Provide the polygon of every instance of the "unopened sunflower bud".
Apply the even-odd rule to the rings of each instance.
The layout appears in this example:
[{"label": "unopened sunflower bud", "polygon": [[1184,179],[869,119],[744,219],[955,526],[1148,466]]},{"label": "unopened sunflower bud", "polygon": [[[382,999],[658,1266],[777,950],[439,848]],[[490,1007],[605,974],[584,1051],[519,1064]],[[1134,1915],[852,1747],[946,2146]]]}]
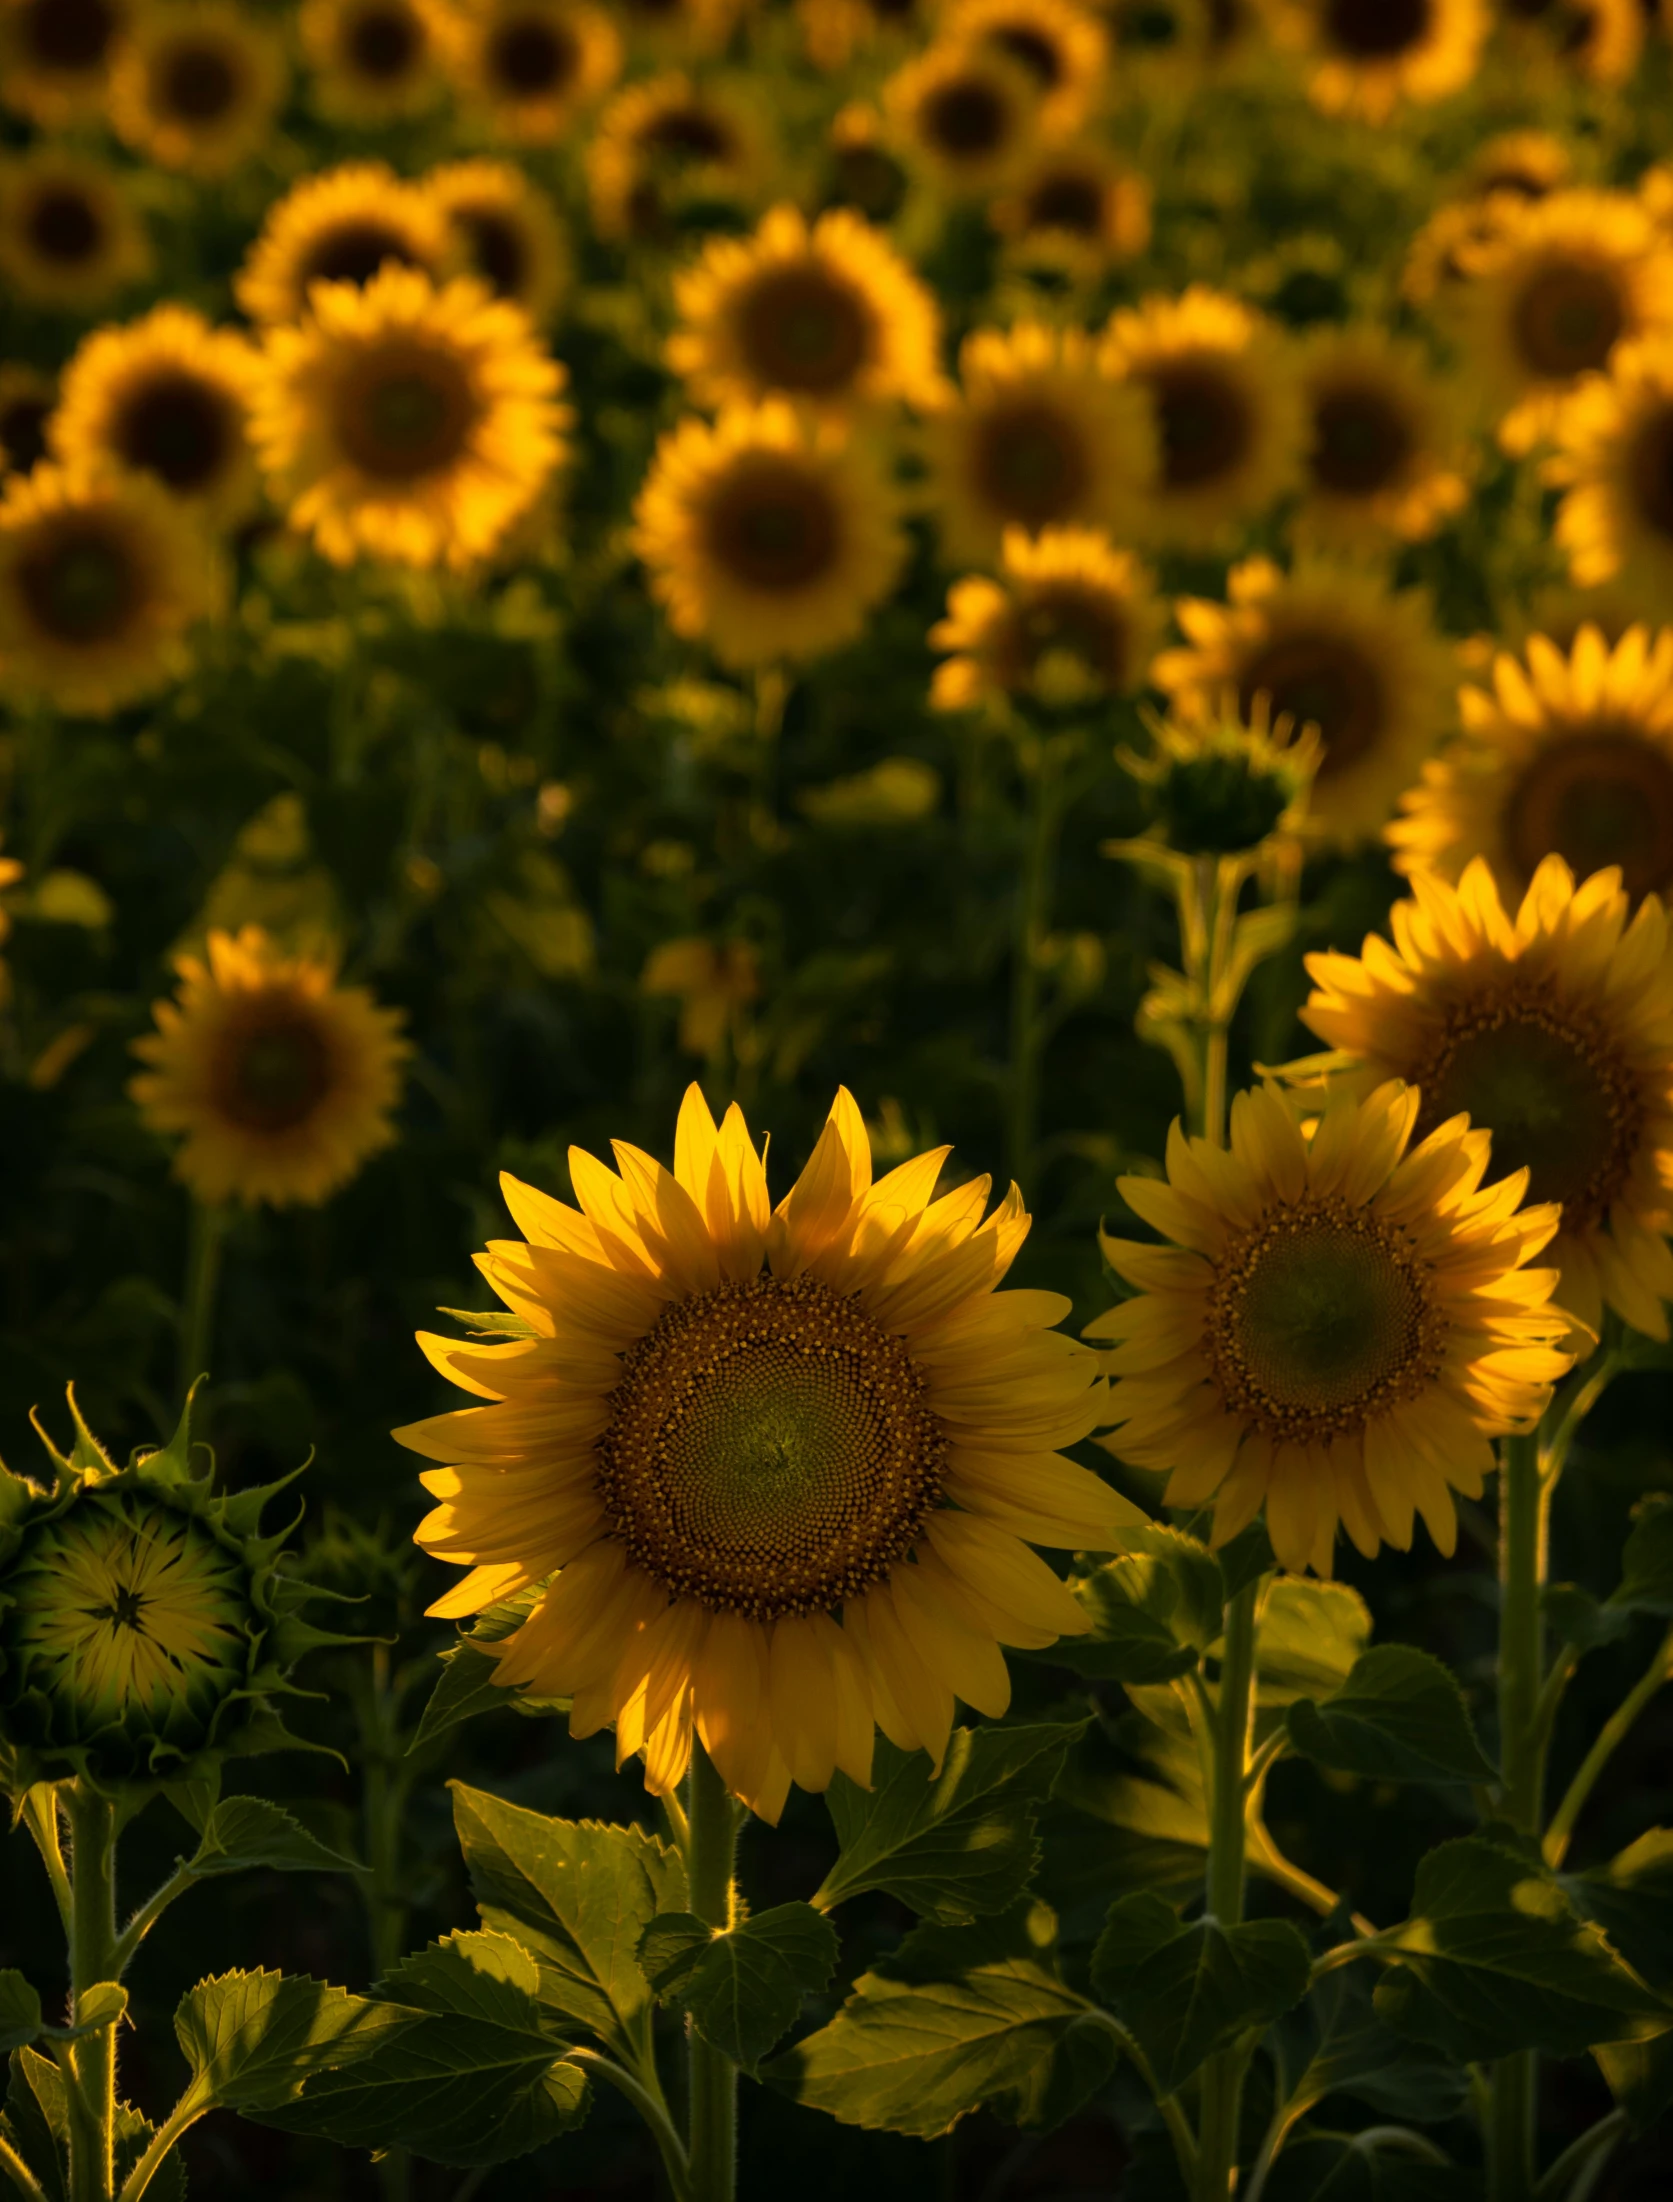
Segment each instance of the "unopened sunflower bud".
[{"label": "unopened sunflower bud", "polygon": [[1297,738],[1289,718],[1273,721],[1263,695],[1246,715],[1234,696],[1225,696],[1215,711],[1150,720],[1156,746],[1152,755],[1142,759],[1126,751],[1118,753],[1127,770],[1151,789],[1152,832],[1169,848],[1187,857],[1220,857],[1252,852],[1274,835],[1299,826],[1319,757],[1318,729],[1309,727]]}]

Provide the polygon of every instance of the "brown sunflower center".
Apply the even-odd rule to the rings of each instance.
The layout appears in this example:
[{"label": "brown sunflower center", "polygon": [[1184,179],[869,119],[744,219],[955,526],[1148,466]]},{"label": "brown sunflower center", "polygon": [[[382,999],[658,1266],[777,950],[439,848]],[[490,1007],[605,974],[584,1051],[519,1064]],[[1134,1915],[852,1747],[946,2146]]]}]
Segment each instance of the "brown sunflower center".
[{"label": "brown sunflower center", "polygon": [[807,1277],[726,1285],[674,1305],[626,1357],[607,1430],[598,1444],[599,1488],[608,1521],[634,1561],[673,1594],[761,1619],[822,1611],[861,1594],[904,1557],[939,1495],[948,1442],[924,1398],[924,1381],[902,1342],[884,1331],[851,1299]]},{"label": "brown sunflower center", "polygon": [[766,385],[823,396],[847,387],[865,362],[872,338],[870,316],[852,287],[816,265],[775,270],[753,286],[740,304],[739,321],[741,348],[754,376]]},{"label": "brown sunflower center", "polygon": [[531,16],[507,22],[490,39],[487,51],[488,72],[496,86],[511,96],[522,98],[548,96],[561,91],[574,79],[581,57],[574,37],[562,23]]},{"label": "brown sunflower center", "polygon": [[1061,171],[1039,180],[1027,196],[1023,220],[1027,230],[1054,229],[1093,239],[1101,233],[1104,214],[1104,192],[1095,178],[1083,173]]},{"label": "brown sunflower center", "polygon": [[1245,394],[1225,371],[1207,360],[1171,362],[1151,371],[1147,377],[1154,397],[1164,485],[1173,490],[1193,490],[1215,482],[1233,471],[1249,454],[1254,425]]},{"label": "brown sunflower center", "polygon": [[524,231],[506,211],[492,208],[455,209],[453,219],[465,238],[472,263],[499,296],[514,299],[521,296],[529,274],[529,254]]},{"label": "brown sunflower center", "polygon": [[1074,658],[1105,687],[1120,688],[1126,684],[1130,643],[1128,624],[1118,603],[1106,592],[1062,582],[1041,585],[1026,600],[1017,604],[1000,635],[996,667],[1002,684],[1010,689],[1025,684],[1044,660],[1058,653]]},{"label": "brown sunflower center", "polygon": [[45,428],[52,409],[50,400],[36,395],[19,395],[0,405],[0,462],[7,470],[26,473],[46,454]]},{"label": "brown sunflower center", "polygon": [[996,28],[991,34],[991,43],[1019,66],[1032,81],[1044,90],[1054,89],[1066,75],[1063,58],[1057,46],[1048,35],[1036,26],[1022,23],[1013,23]]},{"label": "brown sunflower center", "polygon": [[1627,324],[1626,306],[1618,279],[1604,267],[1579,261],[1552,261],[1535,271],[1521,289],[1513,307],[1513,337],[1522,360],[1537,376],[1563,381],[1604,365]]},{"label": "brown sunflower center", "polygon": [[79,265],[97,257],[107,238],[103,216],[86,193],[69,183],[48,186],[35,197],[27,215],[26,230],[31,247],[43,259],[69,266]]},{"label": "brown sunflower center", "polygon": [[880,147],[858,144],[838,148],[832,163],[832,195],[834,202],[855,207],[876,222],[888,221],[898,209],[906,193],[906,175],[897,161]]},{"label": "brown sunflower center", "polygon": [[1594,1021],[1566,1007],[1532,985],[1510,984],[1464,1000],[1453,1006],[1430,1053],[1410,1074],[1424,1096],[1417,1137],[1462,1110],[1492,1134],[1491,1179],[1527,1167],[1529,1201],[1562,1201],[1566,1228],[1583,1229],[1603,1218],[1629,1178],[1645,1121],[1641,1084],[1615,1045]]},{"label": "brown sunflower center", "polygon": [[1218,1262],[1207,1305],[1207,1354],[1225,1406],[1273,1439],[1317,1443],[1354,1430],[1427,1385],[1438,1371],[1448,1325],[1422,1263],[1404,1232],[1333,1196],[1277,1204],[1230,1244]]},{"label": "brown sunflower center", "polygon": [[292,1131],[312,1116],[332,1085],[332,1058],[325,1040],[315,1024],[300,1014],[280,1012],[230,1034],[216,1067],[215,1096],[221,1112],[241,1129],[272,1136]]},{"label": "brown sunflower center", "polygon": [[481,409],[468,369],[451,353],[415,342],[398,341],[374,347],[345,379],[339,397],[336,420],[338,438],[353,463],[378,480],[392,483],[412,481],[450,467],[463,455]]},{"label": "brown sunflower center", "polygon": [[158,110],[169,119],[190,125],[206,126],[221,120],[238,103],[239,81],[234,62],[223,45],[208,40],[185,37],[175,39],[158,57],[153,74]]},{"label": "brown sunflower center", "polygon": [[1078,424],[1050,401],[1024,398],[998,407],[978,425],[973,456],[974,477],[985,500],[1008,521],[1034,530],[1073,514],[1090,483],[1089,455]]},{"label": "brown sunflower center", "polygon": [[1343,386],[1320,395],[1313,412],[1314,441],[1310,461],[1314,479],[1323,490],[1345,497],[1372,496],[1395,480],[1411,454],[1412,438],[1409,424],[1398,405],[1385,392],[1374,388]]},{"label": "brown sunflower center", "polygon": [[735,468],[722,480],[708,507],[704,532],[709,555],[721,568],[755,588],[767,591],[794,591],[814,583],[830,569],[840,550],[841,532],[838,512],[826,483],[790,459],[759,453]]},{"label": "brown sunflower center", "polygon": [[1644,418],[1632,439],[1627,481],[1640,515],[1647,525],[1665,537],[1673,538],[1673,403],[1664,403]]},{"label": "brown sunflower center", "polygon": [[224,401],[213,387],[189,373],[182,371],[157,374],[138,387],[123,407],[115,424],[113,440],[125,464],[160,476],[174,491],[190,493],[207,485],[222,471],[228,459],[231,427]]},{"label": "brown sunflower center", "polygon": [[1559,852],[1579,878],[1611,865],[1621,866],[1625,889],[1633,901],[1673,889],[1673,757],[1630,731],[1596,727],[1544,747],[1530,761],[1510,794],[1505,813],[1506,840],[1522,878],[1531,879],[1547,852]]},{"label": "brown sunflower center", "polygon": [[145,584],[127,539],[97,513],[87,512],[62,517],[43,532],[43,539],[18,562],[18,587],[34,622],[54,643],[89,647],[112,639],[129,625],[143,605]]},{"label": "brown sunflower center", "polygon": [[305,296],[308,285],[316,281],[341,281],[364,287],[387,261],[410,267],[420,265],[407,234],[392,224],[367,215],[331,224],[314,240],[299,269],[299,285]]},{"label": "brown sunflower center", "polygon": [[677,167],[724,162],[734,157],[737,144],[732,133],[716,113],[693,103],[667,108],[653,118],[640,137],[643,149]]},{"label": "brown sunflower center", "polygon": [[1326,34],[1338,50],[1358,61],[1396,60],[1420,44],[1431,29],[1431,0],[1329,0],[1325,17]]},{"label": "brown sunflower center", "polygon": [[1382,678],[1374,664],[1350,640],[1332,633],[1291,632],[1274,637],[1254,652],[1242,670],[1238,685],[1239,700],[1247,714],[1259,694],[1267,694],[1274,717],[1289,715],[1300,730],[1311,723],[1319,728],[1324,748],[1316,777],[1321,781],[1344,769],[1376,746],[1386,723],[1386,700]]},{"label": "brown sunflower center", "polygon": [[1008,136],[1009,117],[1005,101],[993,85],[978,77],[953,78],[937,88],[925,102],[920,119],[925,142],[952,162],[978,161],[998,151]]},{"label": "brown sunflower center", "polygon": [[363,8],[350,23],[345,43],[349,63],[358,74],[380,84],[392,84],[412,70],[419,58],[423,42],[419,24],[409,8],[394,6],[375,6]]},{"label": "brown sunflower center", "polygon": [[116,17],[106,0],[30,0],[20,12],[20,44],[36,64],[53,71],[74,74],[96,70],[106,57],[116,32]]}]

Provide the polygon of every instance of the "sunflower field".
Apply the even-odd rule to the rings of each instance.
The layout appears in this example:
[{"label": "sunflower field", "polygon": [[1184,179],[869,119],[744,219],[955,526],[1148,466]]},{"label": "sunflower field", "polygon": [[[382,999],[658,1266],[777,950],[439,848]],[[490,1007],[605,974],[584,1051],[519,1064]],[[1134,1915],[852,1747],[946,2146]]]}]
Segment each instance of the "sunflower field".
[{"label": "sunflower field", "polygon": [[851,2202],[1663,2202],[1673,2186],[1673,0],[0,0],[0,1785],[0,2202]]}]

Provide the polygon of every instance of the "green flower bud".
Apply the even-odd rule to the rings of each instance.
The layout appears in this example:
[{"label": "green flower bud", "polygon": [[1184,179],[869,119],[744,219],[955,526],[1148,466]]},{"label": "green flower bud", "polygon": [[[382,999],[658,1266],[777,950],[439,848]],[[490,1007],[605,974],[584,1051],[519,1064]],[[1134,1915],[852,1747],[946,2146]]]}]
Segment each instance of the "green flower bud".
[{"label": "green flower bud", "polygon": [[1193,719],[1152,719],[1156,748],[1148,759],[1122,753],[1123,765],[1150,787],[1151,831],[1166,847],[1185,857],[1226,857],[1252,852],[1276,833],[1298,829],[1319,757],[1318,729],[1311,727],[1295,738],[1291,720],[1272,721],[1263,695],[1246,719],[1233,696],[1222,698],[1218,710]]}]

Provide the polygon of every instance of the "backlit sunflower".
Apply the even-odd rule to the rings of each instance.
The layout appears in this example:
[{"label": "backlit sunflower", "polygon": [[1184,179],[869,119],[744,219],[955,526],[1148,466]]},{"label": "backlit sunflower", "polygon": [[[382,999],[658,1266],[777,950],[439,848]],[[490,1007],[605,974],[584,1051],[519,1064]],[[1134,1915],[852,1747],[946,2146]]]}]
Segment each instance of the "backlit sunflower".
[{"label": "backlit sunflower", "polygon": [[1501,653],[1494,662],[1492,691],[1467,685],[1458,697],[1465,736],[1425,765],[1422,781],[1401,800],[1405,815],[1387,829],[1396,868],[1407,873],[1433,870],[1454,881],[1472,858],[1486,859],[1508,903],[1522,898],[1546,854],[1557,851],[1583,877],[1608,866],[1618,866],[1631,899],[1673,895],[1673,628],[1663,628],[1652,641],[1645,626],[1633,626],[1612,649],[1597,626],[1583,625],[1567,653],[1542,634],[1530,637],[1522,659]]},{"label": "backlit sunflower", "polygon": [[1229,1153],[1172,1128],[1166,1180],[1122,1178],[1122,1196],[1169,1244],[1102,1239],[1110,1266],[1139,1292],[1090,1325],[1087,1335],[1114,1343],[1106,1357],[1115,1434],[1099,1441],[1124,1461],[1171,1472],[1165,1496],[1170,1507],[1214,1506],[1212,1543],[1223,1546],[1261,1511],[1281,1566],[1328,1575],[1339,1523],[1367,1557],[1385,1543],[1407,1550],[1418,1514],[1443,1554],[1456,1546],[1455,1491],[1477,1498],[1494,1463],[1492,1437],[1533,1427],[1569,1357],[1555,1349],[1568,1325],[1550,1303],[1555,1271],[1527,1267],[1557,1230],[1555,1207],[1519,1208],[1523,1187],[1515,1177],[1483,1190],[1490,1138],[1455,1116],[1413,1147],[1422,1097],[1395,1080],[1359,1099],[1333,1094],[1310,1140],[1276,1090],[1241,1093],[1232,1103]]},{"label": "backlit sunflower", "polygon": [[563,459],[570,410],[559,401],[565,371],[541,349],[525,314],[469,277],[437,287],[416,270],[388,266],[362,290],[344,282],[315,285],[312,311],[298,327],[270,331],[254,398],[251,432],[271,493],[326,557],[341,565],[369,555],[418,566],[466,567],[493,551],[511,526],[528,512]]},{"label": "backlit sunflower", "polygon": [[84,341],[63,373],[59,405],[49,431],[53,451],[67,466],[94,469],[111,464],[150,476],[182,504],[216,526],[227,527],[248,516],[260,490],[246,431],[256,354],[235,330],[218,330],[189,308],[166,304],[126,327],[100,329]]},{"label": "backlit sunflower", "polygon": [[493,1347],[420,1336],[430,1361],[481,1404],[407,1426],[397,1439],[440,1465],[422,1477],[439,1504],[416,1534],[433,1556],[473,1571],[430,1610],[460,1617],[550,1577],[530,1620],[497,1649],[499,1681],[572,1697],[572,1735],[615,1724],[618,1764],[643,1750],[647,1788],[668,1795],[686,1770],[695,1731],[731,1790],[776,1822],[791,1784],[822,1791],[837,1768],[869,1785],[873,1729],[940,1764],[958,1697],[995,1718],[1010,1702],[1001,1644],[1040,1646],[1085,1626],[1069,1593],[1028,1542],[1111,1549],[1136,1512],[1056,1449],[1083,1438],[1101,1418],[1096,1356],[1048,1327],[1069,1310],[1057,1294],[996,1292],[1029,1227],[1016,1187],[983,1223],[989,1179],[932,1198],[947,1149],[906,1162],[874,1184],[865,1124],[844,1090],[796,1187],[771,1211],[762,1162],[735,1105],[718,1129],[694,1085],[680,1112],[672,1174],[633,1146],[614,1144],[619,1176],[577,1148],[569,1153],[578,1211],[507,1176],[500,1183],[523,1238],[493,1243],[478,1266],[533,1335]]},{"label": "backlit sunflower", "polygon": [[1037,103],[1037,128],[1048,139],[1070,134],[1086,121],[1100,93],[1109,62],[1107,31],[1097,16],[1072,0],[953,0],[942,17],[941,33],[950,43],[992,48],[1017,64],[1029,80]]},{"label": "backlit sunflower", "polygon": [[759,100],[724,82],[697,82],[681,73],[669,73],[625,86],[606,107],[586,154],[587,187],[594,229],[611,241],[673,245],[683,230],[701,223],[713,208],[754,208],[769,188],[773,167],[767,120]]},{"label": "backlit sunflower", "polygon": [[893,138],[903,158],[951,195],[985,195],[1003,187],[1038,140],[1038,113],[1032,83],[1020,63],[993,46],[979,48],[940,41],[892,75],[883,88],[883,102]]},{"label": "backlit sunflower", "polygon": [[151,271],[151,253],[145,229],[117,173],[104,163],[48,144],[19,157],[0,160],[0,273],[26,303],[69,312],[94,312]]},{"label": "backlit sunflower", "polygon": [[227,174],[263,147],[287,92],[288,74],[279,40],[272,29],[230,0],[189,0],[189,5],[144,7],[118,52],[112,71],[109,118],[116,133],[133,149],[159,165],[207,178]]},{"label": "backlit sunflower", "polygon": [[896,497],[877,451],[833,419],[818,423],[777,399],[755,407],[730,407],[714,425],[688,418],[662,438],[635,507],[635,546],[676,634],[706,640],[722,663],[739,667],[815,657],[857,638],[871,609],[891,592],[906,552]]},{"label": "backlit sunflower", "polygon": [[1121,165],[1101,144],[1091,141],[1045,149],[1029,161],[1011,190],[997,197],[989,210],[992,222],[1016,259],[1091,276],[1143,252],[1150,241],[1152,193],[1147,179]]},{"label": "backlit sunflower", "polygon": [[682,325],[668,341],[668,363],[687,383],[695,402],[712,406],[779,394],[838,412],[860,406],[934,402],[944,389],[939,363],[939,314],[934,296],[880,234],[848,210],[833,210],[810,225],[796,208],[783,204],[770,211],[751,240],[714,239],[694,267],[675,277],[675,298]]},{"label": "backlit sunflower", "polygon": [[155,1030],[132,1043],[147,1068],[130,1080],[129,1093],[153,1131],[180,1138],[173,1173],[204,1204],[318,1205],[353,1177],[371,1155],[395,1141],[392,1115],[400,1100],[408,1043],[398,1035],[402,1014],[379,1006],[367,988],[339,985],[333,962],[280,956],[258,927],[210,933],[204,955],[179,955],[177,996],[154,1004]]},{"label": "backlit sunflower", "polygon": [[130,9],[125,0],[0,0],[0,103],[48,130],[97,118],[107,93],[109,64],[128,25]]},{"label": "backlit sunflower", "polygon": [[1606,368],[1620,343],[1673,326],[1673,252],[1642,205],[1625,193],[1570,189],[1518,208],[1464,254],[1468,280],[1447,293],[1447,318],[1465,353],[1465,376],[1501,416],[1498,435],[1506,451],[1521,455],[1550,434],[1565,402],[1586,374]]},{"label": "backlit sunflower", "polygon": [[602,98],[621,72],[620,40],[611,19],[602,10],[570,0],[480,0],[457,18],[457,44],[463,84],[496,133],[526,145],[553,144],[571,129],[578,115]]},{"label": "backlit sunflower", "polygon": [[102,715],[164,687],[184,669],[191,628],[221,610],[226,580],[216,553],[197,522],[153,480],[127,475],[89,477],[44,464],[7,482],[0,504],[0,659],[9,691],[43,699],[66,712]]},{"label": "backlit sunflower", "polygon": [[1246,709],[1260,693],[1269,696],[1273,713],[1320,729],[1323,749],[1309,809],[1309,830],[1343,846],[1375,838],[1449,719],[1452,655],[1432,624],[1427,596],[1416,590],[1391,591],[1380,572],[1308,557],[1287,574],[1266,558],[1253,558],[1231,569],[1227,605],[1188,597],[1174,608],[1188,645],[1161,653],[1151,676],[1186,711],[1208,708],[1229,688]]},{"label": "backlit sunflower", "polygon": [[1607,376],[1591,376],[1564,409],[1557,428],[1557,452],[1547,463],[1547,478],[1566,489],[1555,524],[1555,537],[1567,555],[1572,580],[1584,587],[1622,578],[1650,588],[1665,605],[1673,588],[1673,335],[1621,346]]},{"label": "backlit sunflower", "polygon": [[51,377],[23,363],[0,363],[0,476],[11,473],[26,474],[46,453],[46,428],[56,401],[56,385]]},{"label": "backlit sunflower", "polygon": [[433,0],[305,0],[297,19],[303,47],[314,74],[313,95],[322,115],[353,126],[380,127],[422,113],[437,102],[446,86],[452,17]]},{"label": "backlit sunflower", "polygon": [[1372,325],[1350,325],[1313,331],[1297,345],[1294,370],[1306,405],[1309,432],[1305,496],[1296,520],[1302,534],[1321,542],[1349,549],[1381,534],[1406,542],[1426,538],[1468,501],[1469,442],[1455,389],[1432,374],[1417,346],[1387,337]]},{"label": "backlit sunflower", "polygon": [[1484,0],[1273,0],[1272,15],[1276,36],[1309,56],[1308,90],[1313,103],[1326,113],[1359,115],[1374,123],[1384,122],[1400,103],[1430,104],[1458,90],[1474,76],[1491,21]]},{"label": "backlit sunflower", "polygon": [[927,424],[926,445],[942,551],[949,561],[975,564],[995,557],[1008,527],[1034,532],[1049,526],[1096,527],[1118,538],[1129,533],[1153,456],[1142,395],[1103,370],[1095,342],[1082,332],[1025,320],[1008,330],[978,330],[965,339],[959,358],[959,396]]},{"label": "backlit sunflower", "polygon": [[1104,346],[1105,366],[1144,395],[1154,423],[1156,461],[1146,480],[1140,523],[1145,537],[1160,544],[1207,547],[1261,514],[1301,479],[1308,427],[1301,393],[1270,322],[1242,303],[1202,286],[1192,286],[1180,298],[1152,297],[1111,317]]},{"label": "backlit sunflower", "polygon": [[796,10],[808,57],[818,69],[833,72],[845,70],[856,53],[904,51],[924,45],[935,10],[928,0],[796,0]]},{"label": "backlit sunflower", "polygon": [[1604,870],[1579,885],[1560,855],[1543,860],[1520,906],[1503,904],[1487,862],[1475,859],[1456,888],[1430,873],[1413,878],[1414,900],[1397,904],[1390,916],[1393,946],[1373,935],[1358,958],[1332,953],[1306,959],[1316,990],[1300,1012],[1311,1030],[1340,1052],[1354,1086],[1402,1076],[1422,1091],[1419,1133],[1463,1113],[1492,1136],[1491,1174],[1501,1185],[1526,1169],[1531,1199],[1560,1204],[1561,1227],[1549,1256],[1562,1273],[1555,1297],[1595,1338],[1606,1304],[1650,1337],[1669,1336],[1663,1301],[1673,1296],[1673,1258],[1664,1236],[1673,1224],[1673,951],[1667,909],[1652,896],[1633,911],[1618,870]]},{"label": "backlit sunflower", "polygon": [[1543,130],[1521,130],[1498,134],[1477,150],[1466,169],[1465,182],[1468,195],[1482,199],[1500,191],[1530,201],[1542,199],[1570,182],[1573,156],[1564,139]]},{"label": "backlit sunflower", "polygon": [[309,307],[309,287],[317,281],[365,286],[388,262],[436,275],[449,252],[446,222],[440,205],[417,185],[405,183],[384,163],[364,162],[344,165],[301,181],[270,209],[233,285],[240,306],[253,321],[265,324],[295,323]]},{"label": "backlit sunflower", "polygon": [[825,163],[825,199],[829,205],[850,207],[872,222],[891,221],[906,200],[910,186],[909,174],[887,144],[882,120],[874,109],[860,102],[850,102],[833,117],[827,136]]},{"label": "backlit sunflower", "polygon": [[498,296],[519,306],[537,326],[548,324],[569,289],[572,260],[567,235],[552,198],[515,165],[495,160],[467,160],[430,170],[423,186],[440,207],[468,267]]},{"label": "backlit sunflower", "polygon": [[1513,226],[1529,202],[1523,193],[1506,190],[1443,205],[1418,231],[1408,249],[1401,278],[1401,294],[1415,305],[1447,307],[1468,282],[1481,249],[1496,242],[1502,233]]},{"label": "backlit sunflower", "polygon": [[935,669],[930,701],[939,710],[967,710],[987,700],[1029,690],[1041,679],[1057,686],[1067,682],[1104,696],[1129,694],[1142,685],[1163,618],[1148,572],[1130,552],[1115,548],[1101,532],[1051,527],[1035,537],[1011,529],[1004,537],[1001,580],[969,575],[949,589],[946,617],[930,630],[931,646],[950,655]]},{"label": "backlit sunflower", "polygon": [[1507,30],[1517,37],[1516,59],[1526,62],[1530,42],[1543,54],[1554,53],[1564,68],[1593,82],[1619,86],[1632,76],[1641,56],[1645,33],[1644,0],[1504,0],[1503,15]]}]

